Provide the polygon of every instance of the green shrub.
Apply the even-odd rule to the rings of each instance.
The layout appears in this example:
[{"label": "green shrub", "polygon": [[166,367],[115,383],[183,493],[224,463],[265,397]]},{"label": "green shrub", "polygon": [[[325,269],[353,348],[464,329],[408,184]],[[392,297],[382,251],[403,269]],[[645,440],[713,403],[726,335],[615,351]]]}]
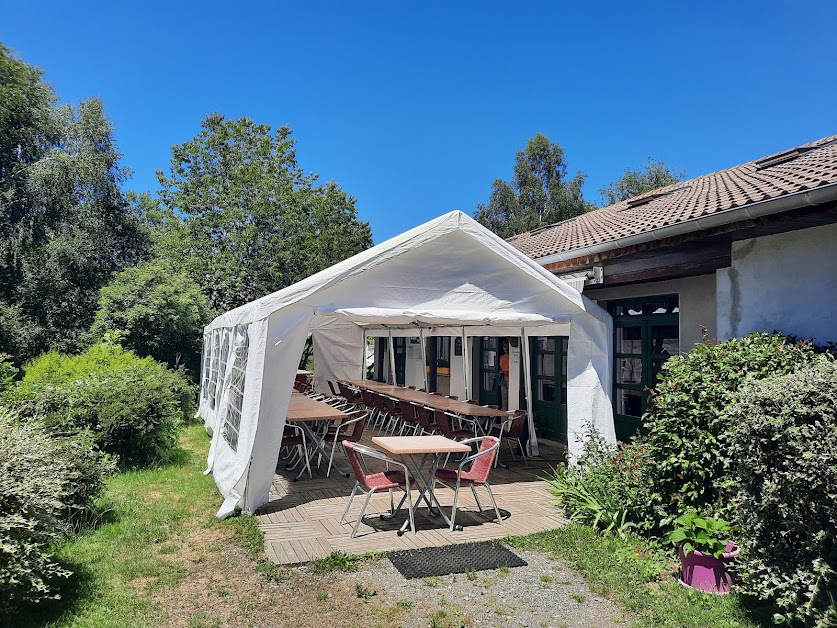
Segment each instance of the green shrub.
[{"label": "green shrub", "polygon": [[24,602],[36,602],[57,597],[52,581],[70,574],[55,561],[49,551],[49,545],[55,537],[68,530],[101,491],[103,476],[111,470],[109,461],[101,454],[92,450],[84,438],[63,438],[50,435],[36,418],[22,423],[13,412],[0,407],[0,598],[11,603],[12,608],[4,603],[0,608],[0,615]]},{"label": "green shrub", "polygon": [[99,342],[109,334],[115,334],[121,344],[142,356],[149,356],[174,368],[183,365],[193,374],[198,373],[204,326],[210,319],[209,304],[197,285],[184,274],[164,262],[153,260],[118,273],[110,284],[100,289],[99,306],[89,337],[95,342]]},{"label": "green shrub", "polygon": [[595,428],[590,427],[581,455],[575,463],[556,468],[548,480],[552,487],[552,492],[562,504],[565,513],[570,519],[617,535],[624,539],[630,529],[642,524],[636,505],[643,502],[648,489],[642,473],[644,451],[636,445],[621,444],[618,448],[607,444]]},{"label": "green shrub", "polygon": [[10,355],[4,353],[0,353],[0,394],[12,386],[18,374],[19,370],[14,364]]},{"label": "green shrub", "polygon": [[735,422],[726,415],[725,409],[735,401],[740,387],[745,383],[791,372],[818,359],[817,349],[807,341],[796,342],[778,334],[755,333],[745,337],[716,344],[706,342],[697,346],[687,354],[671,358],[663,367],[656,390],[652,392],[652,408],[644,417],[649,433],[643,442],[647,450],[647,466],[645,471],[653,487],[641,518],[646,521],[657,520],[661,528],[658,532],[667,532],[673,520],[690,508],[707,513],[714,512],[733,519],[728,507],[733,495],[731,436]]},{"label": "green shrub", "polygon": [[25,375],[20,385],[5,396],[26,417],[39,416],[46,426],[58,433],[73,434],[90,431],[98,447],[103,451],[117,456],[120,464],[127,467],[141,466],[169,460],[177,452],[177,429],[191,414],[193,391],[181,371],[172,372],[150,358],[141,358],[116,346],[96,345],[80,356],[66,356],[54,353],[46,354],[25,367]]},{"label": "green shrub", "polygon": [[729,451],[737,486],[737,504],[744,551],[739,569],[743,589],[747,592],[776,602],[789,619],[801,620],[807,625],[828,625],[827,613],[837,618],[837,364],[823,356],[813,364],[788,375],[760,382],[742,391],[737,403],[727,411],[727,420],[736,426]]}]

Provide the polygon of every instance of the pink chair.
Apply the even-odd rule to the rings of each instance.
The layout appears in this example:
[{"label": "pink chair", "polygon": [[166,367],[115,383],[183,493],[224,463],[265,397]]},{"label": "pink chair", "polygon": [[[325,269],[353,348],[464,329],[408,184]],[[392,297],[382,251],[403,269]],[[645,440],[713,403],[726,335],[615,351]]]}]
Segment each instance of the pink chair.
[{"label": "pink chair", "polygon": [[[500,443],[498,438],[491,436],[484,436],[460,441],[461,444],[480,443],[477,453],[468,456],[459,461],[457,469],[438,469],[433,482],[438,482],[450,488],[455,487],[455,491],[450,522],[450,531],[454,531],[460,485],[469,485],[482,514],[483,510],[475,489],[477,485],[485,486],[494,508],[498,523],[502,524],[502,518],[488,480]],[[467,465],[471,465],[469,469],[465,470]]]},{"label": "pink chair", "polygon": [[[326,439],[332,441],[330,456],[326,476],[330,477],[330,471],[333,465],[334,457],[338,442],[343,443],[350,441],[356,443],[360,441],[366,425],[369,415],[369,411],[359,410],[355,410],[347,413],[351,418],[342,422],[335,428],[327,432]],[[352,427],[351,433],[348,427]]]},{"label": "pink chair", "polygon": [[513,460],[517,460],[514,453],[513,443],[520,449],[525,467],[529,467],[526,455],[525,443],[522,438],[523,431],[528,421],[527,410],[517,410],[513,417],[505,420],[498,426],[492,429],[491,435],[505,440],[510,449]]},{"label": "pink chair", "polygon": [[[343,445],[356,479],[356,483],[353,489],[348,503],[340,521],[342,526],[348,513],[356,493],[359,489],[366,494],[366,499],[361,509],[351,535],[354,538],[365,511],[373,494],[377,491],[389,490],[390,496],[390,505],[391,517],[400,510],[407,499],[411,532],[415,533],[410,484],[411,480],[406,466],[394,460],[377,450],[349,441],[344,441]],[[386,465],[386,470],[378,473],[368,473],[361,462],[360,455],[366,457],[384,461]],[[406,492],[396,508],[394,504],[393,490],[397,488]],[[403,471],[389,469],[390,465],[400,467]]]}]

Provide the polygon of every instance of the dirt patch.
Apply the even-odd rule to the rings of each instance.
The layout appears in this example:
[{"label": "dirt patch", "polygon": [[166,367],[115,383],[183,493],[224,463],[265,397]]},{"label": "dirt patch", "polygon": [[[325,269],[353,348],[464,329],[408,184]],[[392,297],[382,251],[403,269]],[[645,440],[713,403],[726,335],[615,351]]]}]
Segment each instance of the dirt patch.
[{"label": "dirt patch", "polygon": [[632,619],[613,602],[594,595],[580,578],[560,562],[536,552],[521,552],[530,565],[520,568],[481,572],[423,580],[405,580],[386,559],[371,560],[356,572],[314,573],[310,567],[266,569],[272,580],[256,570],[257,562],[245,551],[230,543],[230,534],[216,528],[194,530],[187,534],[178,553],[164,557],[188,569],[188,573],[175,587],[153,595],[161,625],[190,628],[223,626],[344,627],[356,626],[391,627],[529,626],[534,627],[616,626]]}]

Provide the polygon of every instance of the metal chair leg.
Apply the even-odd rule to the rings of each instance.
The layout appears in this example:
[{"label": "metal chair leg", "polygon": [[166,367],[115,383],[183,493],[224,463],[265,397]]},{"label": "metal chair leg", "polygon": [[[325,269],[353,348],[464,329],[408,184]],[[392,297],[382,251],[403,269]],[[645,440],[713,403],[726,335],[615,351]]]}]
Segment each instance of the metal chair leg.
[{"label": "metal chair leg", "polygon": [[359,487],[359,482],[356,482],[351,493],[348,503],[344,511],[340,521],[341,526],[345,522],[345,518],[348,513],[354,498],[357,490]]},{"label": "metal chair leg", "polygon": [[481,513],[483,512],[483,508],[479,499],[477,493],[475,489],[475,485],[471,484],[470,487],[480,512]]},{"label": "metal chair leg", "polygon": [[374,488],[367,493],[366,498],[359,514],[351,535],[351,539],[355,537],[360,524],[363,518],[363,516],[371,498],[375,491]]},{"label": "metal chair leg", "polygon": [[458,477],[457,479],[453,503],[452,508],[450,524],[450,532],[453,532],[455,529],[455,518],[457,509],[458,497],[460,486],[460,481]]},{"label": "metal chair leg", "polygon": [[498,524],[502,524],[502,518],[491,488],[487,482],[483,485],[485,485],[495,511],[497,518]]}]

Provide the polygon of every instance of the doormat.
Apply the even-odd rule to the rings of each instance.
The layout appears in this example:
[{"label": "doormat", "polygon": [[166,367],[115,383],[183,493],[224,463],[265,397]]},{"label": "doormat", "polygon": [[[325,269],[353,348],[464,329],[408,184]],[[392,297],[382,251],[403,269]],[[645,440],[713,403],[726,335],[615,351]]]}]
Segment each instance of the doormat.
[{"label": "doormat", "polygon": [[525,567],[528,563],[498,542],[478,542],[393,552],[388,555],[389,560],[406,579],[422,578],[474,571],[493,570],[502,567]]}]

